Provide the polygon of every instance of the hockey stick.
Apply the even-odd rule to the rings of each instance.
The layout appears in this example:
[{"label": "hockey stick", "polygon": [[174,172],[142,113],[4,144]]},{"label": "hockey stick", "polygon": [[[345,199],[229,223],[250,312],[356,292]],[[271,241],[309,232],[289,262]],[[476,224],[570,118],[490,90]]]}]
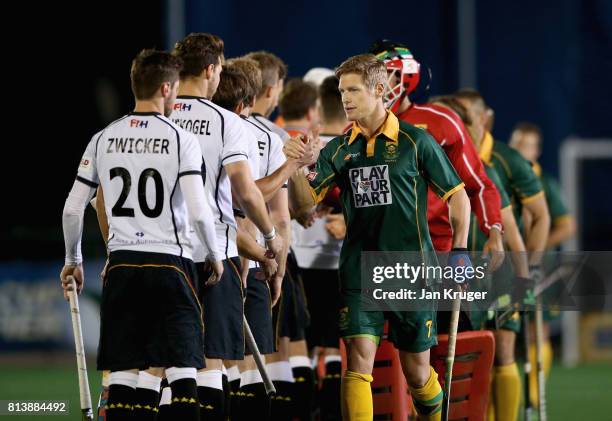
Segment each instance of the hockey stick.
[{"label": "hockey stick", "polygon": [[[534,295],[537,299],[547,290],[559,281],[568,277],[576,271],[576,268],[572,266],[560,266],[553,271],[534,287]],[[512,316],[517,310],[511,298],[510,294],[503,294],[496,299],[489,307],[488,309],[501,311],[500,315],[496,317],[496,323],[501,326],[505,322],[512,317]],[[568,284],[568,288],[573,287],[576,277],[574,276]]]},{"label": "hockey stick", "polygon": [[532,417],[532,408],[530,398],[530,382],[529,378],[531,371],[531,366],[529,356],[529,345],[530,341],[529,332],[529,312],[523,312],[522,317],[523,330],[524,344],[525,353],[524,372],[524,407],[524,421],[531,421]]},{"label": "hockey stick", "polygon": [[[450,406],[450,397],[452,378],[452,372],[454,363],[457,334],[459,318],[461,299],[459,298],[454,298],[452,305],[452,309],[450,321],[448,341],[448,350],[446,360],[446,367],[444,388],[443,392],[442,419],[444,421],[448,421]],[[461,289],[458,286],[456,290]]]},{"label": "hockey stick", "polygon": [[268,396],[276,394],[276,390],[267,372],[261,355],[252,333],[252,332],[245,316],[243,316],[246,343],[254,359],[257,366],[259,372],[261,376]]},{"label": "hockey stick", "polygon": [[75,344],[79,384],[80,404],[82,415],[82,420],[87,421],[93,421],[93,416],[91,398],[89,387],[82,333],[81,323],[76,283],[73,276],[68,276],[72,288],[68,293],[70,305],[72,324]]},{"label": "hockey stick", "polygon": [[540,296],[539,298],[538,296],[536,304],[535,320],[536,360],[537,379],[538,399],[538,413],[539,421],[547,421],[546,409],[545,380],[542,357],[543,333],[543,313]]}]

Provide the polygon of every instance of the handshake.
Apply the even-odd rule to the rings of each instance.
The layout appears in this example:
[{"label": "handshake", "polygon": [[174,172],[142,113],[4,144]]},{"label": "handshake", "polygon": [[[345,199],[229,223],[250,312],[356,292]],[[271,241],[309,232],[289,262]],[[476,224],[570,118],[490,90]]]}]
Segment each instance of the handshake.
[{"label": "handshake", "polygon": [[319,128],[314,128],[308,135],[302,134],[292,137],[286,141],[283,147],[283,152],[287,158],[287,159],[296,161],[300,167],[309,166],[315,164],[319,156],[321,146],[321,142],[319,136]]}]

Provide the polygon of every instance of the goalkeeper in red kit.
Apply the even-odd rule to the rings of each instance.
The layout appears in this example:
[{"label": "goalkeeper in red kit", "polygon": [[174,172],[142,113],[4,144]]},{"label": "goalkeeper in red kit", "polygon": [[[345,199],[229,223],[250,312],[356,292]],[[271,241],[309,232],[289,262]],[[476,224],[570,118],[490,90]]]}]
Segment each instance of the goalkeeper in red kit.
[{"label": "goalkeeper in red kit", "polygon": [[[461,119],[447,108],[431,104],[417,105],[410,100],[409,95],[418,86],[420,77],[420,64],[414,58],[408,49],[402,45],[388,41],[378,41],[371,47],[370,52],[376,55],[378,59],[383,60],[387,68],[388,82],[385,94],[385,106],[393,112],[401,120],[427,131],[443,149],[463,182],[471,204],[472,211],[476,214],[480,228],[488,238],[482,251],[491,255],[490,268],[495,269],[503,260],[501,201],[498,190],[486,174],[477,152]],[[428,197],[428,223],[430,233],[436,252],[449,252],[452,247],[452,232],[449,220],[447,203],[441,200],[429,188]]]}]

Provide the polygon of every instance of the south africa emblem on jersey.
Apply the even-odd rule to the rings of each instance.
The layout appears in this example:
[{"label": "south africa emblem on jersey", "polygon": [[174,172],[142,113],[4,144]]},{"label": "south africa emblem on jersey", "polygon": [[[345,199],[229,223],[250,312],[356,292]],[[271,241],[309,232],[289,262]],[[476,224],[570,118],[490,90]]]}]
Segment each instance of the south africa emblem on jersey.
[{"label": "south africa emblem on jersey", "polygon": [[399,157],[399,153],[397,143],[393,142],[387,142],[385,146],[385,151],[383,155],[386,162],[387,161],[395,161]]}]

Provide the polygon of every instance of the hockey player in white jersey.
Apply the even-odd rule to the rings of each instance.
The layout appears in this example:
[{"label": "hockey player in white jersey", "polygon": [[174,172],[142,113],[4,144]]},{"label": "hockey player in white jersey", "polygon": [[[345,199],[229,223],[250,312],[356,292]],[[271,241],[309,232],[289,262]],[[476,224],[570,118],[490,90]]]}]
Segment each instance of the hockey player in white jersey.
[{"label": "hockey player in white jersey", "polygon": [[[308,165],[308,161],[286,160],[282,150],[282,140],[274,133],[264,129],[247,119],[262,85],[261,72],[256,61],[247,58],[231,59],[224,67],[221,77],[221,82],[213,101],[241,115],[247,127],[257,139],[257,153],[254,158],[259,162],[258,186],[273,184],[267,181],[281,176],[282,184],[275,184],[267,203],[272,219],[283,238],[289,239],[289,217],[286,180],[302,165]],[[247,297],[245,303],[245,314],[261,353],[265,355],[266,362],[275,364],[277,354],[273,354],[276,350],[278,317],[273,317],[272,309],[280,295],[280,290],[285,271],[287,247],[282,253],[279,265],[275,273],[271,273],[265,260],[260,258],[262,247],[254,243],[256,237],[262,245],[262,239],[248,219],[238,219],[245,238],[241,243],[240,251],[241,255],[247,257],[247,272],[243,274],[247,282]],[[239,385],[231,384],[234,390],[231,417],[236,420],[250,419],[253,413],[257,413],[261,419],[268,419],[270,406],[261,377],[252,358],[248,356],[240,365]],[[287,398],[278,390],[273,402]],[[277,315],[280,306],[276,306],[274,311]]]},{"label": "hockey player in white jersey", "polygon": [[[336,237],[343,232],[345,226],[341,211],[340,200],[334,200],[334,189],[339,189],[335,186],[318,207],[313,225],[306,229],[294,220],[292,224],[292,247],[303,281],[305,295],[311,317],[310,324],[306,330],[306,339],[309,351],[318,363],[321,353],[325,363],[325,374],[322,379],[319,391],[320,417],[325,421],[341,419],[340,402],[341,365],[339,324],[335,322],[341,302],[338,272],[339,258],[342,241]],[[324,79],[318,89],[320,114],[322,126],[320,138],[323,147],[336,136],[341,135],[349,124],[344,111],[338,85],[338,78],[334,74]],[[321,290],[325,290],[326,294],[321,294]]]},{"label": "hockey player in white jersey", "polygon": [[107,412],[108,419],[119,420],[145,417],[156,410],[162,373],[164,368],[174,396],[180,398],[172,407],[174,419],[199,420],[196,384],[196,369],[202,368],[204,363],[202,310],[198,297],[189,231],[193,229],[199,242],[205,246],[205,255],[212,268],[211,283],[216,283],[223,273],[222,256],[218,250],[211,210],[206,200],[201,178],[202,160],[197,139],[168,120],[177,94],[182,61],[169,53],[145,50],[134,59],[131,71],[132,89],[136,100],[135,111],[112,123],[94,136],[88,145],[79,166],[77,178],[66,201],[62,215],[67,259],[60,275],[65,294],[71,288],[67,276],[74,276],[79,292],[84,285],[80,245],[83,223],[83,212],[99,183],[105,194],[105,211],[109,224],[109,262],[104,281],[101,309],[101,332],[97,369],[111,371]]},{"label": "hockey player in white jersey", "polygon": [[279,97],[283,90],[284,80],[287,75],[287,67],[281,59],[272,53],[265,51],[250,52],[245,57],[255,60],[259,65],[262,75],[262,86],[258,94],[254,105],[252,108],[251,119],[257,122],[262,128],[275,132],[285,142],[291,137],[285,130],[274,123],[269,118],[278,105]]},{"label": "hockey player in white jersey", "polygon": [[[253,179],[247,159],[249,143],[253,139],[240,117],[210,102],[217,88],[222,67],[224,45],[222,40],[214,35],[200,33],[190,35],[176,44],[174,54],[184,60],[184,66],[181,75],[181,86],[171,119],[198,137],[206,166],[205,189],[212,205],[220,252],[224,260],[225,272],[221,283],[203,288],[202,299],[206,310],[204,315],[206,326],[205,338],[206,370],[198,374],[198,388],[206,416],[217,420],[223,413],[222,360],[242,360],[244,355],[243,295],[236,241],[236,222],[233,214],[232,193],[236,197],[242,209],[264,235],[266,247],[275,255],[280,253],[284,247],[282,238],[278,235],[268,215],[264,200]],[[199,273],[206,276],[202,254],[196,250],[194,259]]]}]

